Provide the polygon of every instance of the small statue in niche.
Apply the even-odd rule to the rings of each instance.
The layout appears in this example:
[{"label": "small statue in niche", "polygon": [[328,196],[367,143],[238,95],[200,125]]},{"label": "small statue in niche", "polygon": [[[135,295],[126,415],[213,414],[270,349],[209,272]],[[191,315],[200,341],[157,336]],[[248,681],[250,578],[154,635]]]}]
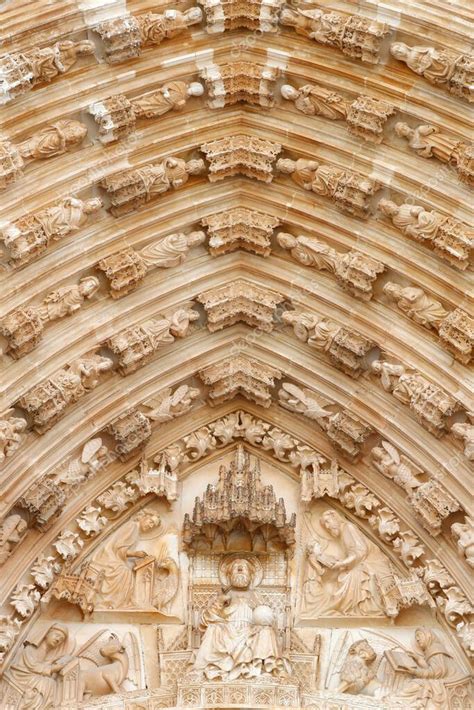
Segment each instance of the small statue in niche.
[{"label": "small statue in niche", "polygon": [[258,584],[259,568],[257,561],[244,558],[234,557],[224,561],[223,577],[227,583],[221,594],[212,598],[202,614],[201,625],[204,635],[194,662],[194,668],[201,671],[208,680],[220,679],[224,681],[233,681],[239,678],[249,679],[263,675],[284,676],[291,673],[289,662],[284,656],[275,626],[273,610],[268,605],[259,605],[253,589]]},{"label": "small statue in niche", "polygon": [[302,615],[306,618],[314,618],[320,616],[345,616],[368,617],[389,615],[379,591],[379,583],[385,578],[393,577],[393,571],[389,560],[379,548],[373,543],[352,523],[346,520],[334,510],[326,510],[320,517],[321,528],[330,535],[329,539],[317,539],[308,545],[306,576],[303,587]]},{"label": "small statue in niche", "polygon": [[25,158],[36,159],[45,159],[57,156],[67,152],[78,146],[84,139],[87,134],[87,126],[79,121],[68,119],[62,119],[53,124],[49,125],[18,145],[18,149],[21,156]]},{"label": "small statue in niche", "polygon": [[285,84],[281,88],[281,95],[286,100],[294,102],[296,108],[303,113],[307,115],[319,115],[334,120],[346,120],[349,107],[349,102],[340,95],[321,86],[308,84],[303,86],[298,89],[290,85]]},{"label": "small statue in niche", "polygon": [[172,110],[177,111],[181,111],[185,106],[188,99],[192,97],[199,97],[203,95],[204,91],[204,87],[198,82],[194,82],[188,83],[180,81],[172,81],[162,86],[157,90],[131,99],[131,103],[135,114],[137,118],[156,118]]},{"label": "small statue in niche", "polygon": [[46,322],[62,318],[71,314],[80,309],[86,300],[90,300],[97,292],[100,286],[99,278],[92,276],[87,276],[79,280],[78,284],[63,287],[49,293],[43,300],[37,311],[41,321]]},{"label": "small statue in niche", "polygon": [[440,302],[427,295],[423,289],[415,287],[405,287],[393,282],[387,282],[383,289],[384,293],[397,302],[397,307],[415,322],[425,327],[437,329],[442,321],[448,316],[448,311],[445,310]]},{"label": "small statue in niche", "polygon": [[66,73],[77,61],[79,55],[90,55],[94,53],[94,44],[87,40],[75,42],[70,40],[66,40],[57,43],[51,47],[41,48],[36,48],[26,54],[28,60],[31,64],[35,83],[40,82],[48,82],[59,75]]}]

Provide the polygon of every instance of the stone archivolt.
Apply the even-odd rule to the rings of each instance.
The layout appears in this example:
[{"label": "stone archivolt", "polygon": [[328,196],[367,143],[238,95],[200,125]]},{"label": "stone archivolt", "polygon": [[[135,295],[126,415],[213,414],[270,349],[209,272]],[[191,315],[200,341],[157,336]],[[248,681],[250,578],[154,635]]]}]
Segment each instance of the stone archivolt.
[{"label": "stone archivolt", "polygon": [[271,253],[271,239],[274,229],[281,224],[277,217],[254,210],[238,207],[214,214],[202,219],[201,224],[206,227],[209,237],[209,251],[213,257],[241,249],[266,257]]},{"label": "stone archivolt", "polygon": [[[377,281],[385,266],[398,272],[385,287],[409,318],[438,334],[441,344],[465,367],[472,359],[473,322],[461,290],[468,287],[472,238],[463,209],[465,190],[455,188],[448,169],[453,166],[466,186],[472,183],[472,146],[466,142],[466,107],[458,99],[472,100],[472,63],[459,13],[389,2],[382,14],[350,15],[350,3],[310,10],[257,0],[202,1],[207,27],[200,9],[146,11],[113,19],[118,7],[67,9],[34,0],[30,19],[7,9],[4,38],[10,53],[0,58],[0,97],[19,100],[4,109],[8,135],[0,141],[0,190],[14,182],[29,161],[24,182],[7,192],[9,205],[0,216],[5,255],[1,279],[9,298],[2,313],[3,336],[14,359],[25,357],[44,335],[52,339],[20,362],[6,361],[5,398],[0,419],[0,460],[5,467],[0,549],[4,593],[0,619],[0,707],[75,710],[105,705],[116,710],[163,707],[248,707],[421,708],[470,708],[466,669],[453,642],[472,656],[474,631],[466,570],[473,566],[473,526],[460,505],[466,490],[465,461],[474,459],[472,413],[462,367],[445,356],[433,361],[437,347],[415,327],[390,327],[390,312]],[[295,261],[329,270],[356,302],[332,289],[320,293],[324,316],[312,312],[305,271],[278,247],[280,224],[297,235],[311,232],[311,218],[332,247],[292,235]],[[290,338],[272,325],[280,310],[303,299],[304,306],[281,317],[300,340],[326,354],[337,369],[355,379],[370,368],[428,431],[393,420],[398,408],[367,376],[356,382],[329,368],[299,345],[293,368]],[[283,102],[273,107],[279,74],[288,66],[297,88],[285,86],[283,94],[302,113],[345,122],[349,132],[368,142],[361,153],[343,130],[316,119],[285,124]],[[114,298],[133,291],[153,267],[176,270],[149,278],[158,290],[135,292],[128,305],[101,298],[79,316],[71,316],[106,281]],[[231,331],[206,335],[187,299],[198,294],[207,312],[207,331],[242,321],[256,330],[236,342]],[[85,330],[85,319],[105,309],[117,324],[124,308],[139,309],[136,326]],[[277,175],[278,169],[306,191],[325,196],[349,216],[366,217],[377,210],[391,220],[366,225],[335,213],[325,200],[315,214],[314,198]],[[199,329],[187,344],[164,350],[155,363],[125,381],[106,372],[132,373],[168,341]],[[206,278],[214,262],[200,249],[198,258],[185,261],[191,247],[203,243],[205,234],[190,232],[199,221],[208,234],[210,255],[224,255],[210,281]],[[191,79],[201,76],[222,119],[214,136],[205,115],[202,86]],[[202,511],[212,522],[181,527],[193,510],[193,490],[207,490]],[[228,403],[235,394],[267,407],[271,424]],[[173,352],[196,359],[188,380],[175,386]],[[416,239],[464,274],[426,258],[403,238]],[[242,443],[262,453],[262,468],[241,450],[230,467],[230,448]],[[260,35],[222,35],[212,55],[204,35],[241,28]],[[312,430],[326,457],[288,432]],[[129,62],[117,69],[91,56],[101,37],[107,63]],[[397,13],[390,56],[384,19]],[[436,157],[444,166],[409,158],[403,138],[420,157]],[[423,84],[424,79],[451,92],[443,101]],[[261,180],[207,184],[231,174]],[[81,38],[99,19],[105,19],[92,43]],[[195,157],[199,146],[209,149],[210,170]],[[67,340],[78,324],[89,345]],[[81,447],[63,459],[68,435]],[[381,64],[367,73],[350,58]],[[86,135],[86,120],[91,144],[70,156]],[[171,191],[204,172],[178,196]],[[370,341],[373,314],[379,346]],[[26,386],[15,396],[12,387],[24,377]],[[227,271],[238,279],[230,286],[221,279]],[[224,415],[211,421],[210,402]],[[289,160],[277,161],[281,140]],[[275,36],[281,13],[283,46]],[[231,533],[222,545],[215,529]],[[374,204],[382,179],[384,199]],[[149,209],[114,220],[146,204]],[[393,108],[403,111],[396,129]],[[315,55],[310,39],[324,46]],[[171,192],[155,205],[153,196]],[[309,38],[302,42],[288,27]]]},{"label": "stone archivolt", "polygon": [[281,150],[281,145],[268,140],[246,135],[235,135],[201,145],[201,151],[205,153],[206,157],[210,164],[208,177],[210,182],[215,182],[230,176],[241,175],[268,183],[273,180],[273,163]]},{"label": "stone archivolt", "polygon": [[239,322],[243,322],[264,332],[272,332],[274,325],[276,307],[285,300],[283,295],[269,291],[254,285],[244,280],[236,280],[231,285],[213,289],[198,295],[197,300],[205,307],[207,318],[207,327],[211,333]]},{"label": "stone archivolt", "polygon": [[206,83],[208,95],[207,105],[211,108],[220,108],[242,102],[267,108],[272,108],[275,102],[274,91],[274,85],[280,74],[278,67],[241,61],[225,64],[212,64],[204,68],[200,75]]}]

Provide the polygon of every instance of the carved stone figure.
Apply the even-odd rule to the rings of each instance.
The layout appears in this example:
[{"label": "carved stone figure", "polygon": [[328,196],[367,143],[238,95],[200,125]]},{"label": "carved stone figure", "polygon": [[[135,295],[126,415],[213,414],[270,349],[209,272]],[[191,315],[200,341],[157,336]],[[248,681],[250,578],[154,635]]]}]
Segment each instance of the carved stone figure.
[{"label": "carved stone figure", "polygon": [[155,91],[143,94],[130,100],[136,118],[157,118],[172,110],[177,111],[183,110],[189,98],[202,96],[204,92],[204,87],[198,82],[192,82],[188,83],[181,81],[172,81],[162,86]]},{"label": "carved stone figure", "polygon": [[[138,547],[142,538],[152,531],[158,531],[164,527],[160,517],[154,510],[143,509],[130,520],[109,536],[106,540],[91,556],[88,563],[103,572],[103,580],[97,595],[95,608],[116,609],[142,609],[154,607],[159,610],[166,612],[167,606],[176,594],[178,586],[179,570],[176,561],[170,556],[170,552],[163,542],[156,557]],[[151,574],[151,583],[145,578]],[[133,559],[134,565],[129,564]]]},{"label": "carved stone figure", "polygon": [[190,249],[201,244],[205,239],[205,233],[200,230],[186,234],[181,232],[171,234],[150,244],[139,251],[129,247],[104,258],[97,263],[96,267],[104,273],[110,283],[110,293],[113,298],[119,298],[129,293],[141,284],[150,268],[170,268],[178,265],[184,261]]},{"label": "carved stone figure", "polygon": [[181,385],[173,391],[172,388],[168,388],[143,403],[150,411],[146,411],[146,416],[152,421],[158,423],[163,423],[183,415],[190,411],[196,398],[200,396],[200,390],[186,385]]},{"label": "carved stone figure", "polygon": [[271,389],[274,385],[274,380],[281,377],[281,372],[269,366],[243,355],[237,355],[226,359],[199,372],[199,376],[205,385],[209,385],[209,404],[216,405],[233,398],[238,394],[265,407],[271,406]]},{"label": "carved stone figure", "polygon": [[410,658],[414,661],[410,668],[399,667],[396,672],[406,674],[411,680],[397,695],[411,702],[417,701],[422,702],[425,710],[441,710],[449,706],[449,697],[446,684],[450,680],[454,680],[458,674],[454,667],[454,659],[433,630],[425,628],[418,628],[415,632],[416,651],[410,654]]},{"label": "carved stone figure", "polygon": [[18,144],[18,149],[22,157],[26,159],[47,159],[67,152],[75,148],[83,141],[87,134],[87,127],[78,121],[69,119],[60,119],[60,120],[35,133],[32,137]]},{"label": "carved stone figure", "polygon": [[285,159],[278,159],[276,167],[283,174],[290,175],[293,181],[304,189],[329,198],[343,211],[365,219],[369,216],[370,208],[370,199],[381,186],[377,181],[353,171],[341,169],[331,165],[322,165],[316,160],[299,159],[295,160]]},{"label": "carved stone figure", "polygon": [[15,409],[11,408],[0,415],[0,463],[3,463],[5,459],[13,455],[21,445],[23,438],[22,434],[26,430],[27,426],[26,420],[20,417],[11,416]]},{"label": "carved stone figure", "polygon": [[188,334],[188,330],[191,323],[199,318],[199,314],[189,306],[184,306],[168,316],[160,319],[151,319],[139,325],[126,329],[109,339],[106,344],[118,357],[119,374],[125,376],[135,371],[146,364],[159,348],[167,344],[173,343],[176,337],[184,337]]},{"label": "carved stone figure", "polygon": [[50,207],[35,213],[22,217],[15,222],[3,228],[3,240],[10,253],[11,260],[14,266],[20,266],[29,262],[45,251],[51,241],[58,241],[72,232],[76,232],[85,225],[90,215],[100,209],[102,202],[98,197],[87,200],[82,200],[71,197],[67,197]]},{"label": "carved stone figure", "polygon": [[470,517],[466,517],[464,523],[454,523],[451,527],[452,534],[457,540],[457,547],[462,556],[464,556],[469,566],[474,567],[474,519]]},{"label": "carved stone figure", "polygon": [[427,295],[423,289],[416,287],[403,287],[393,282],[387,282],[383,289],[385,294],[397,302],[398,308],[403,311],[406,315],[417,323],[428,328],[438,329],[442,320],[446,318],[449,313],[443,307],[441,303]]},{"label": "carved stone figure", "polygon": [[131,409],[118,417],[111,422],[105,430],[112,435],[116,442],[116,451],[122,461],[126,461],[134,455],[137,451],[145,446],[151,436],[151,427],[149,419],[141,412],[135,409]]},{"label": "carved stone figure", "polygon": [[280,246],[289,250],[293,258],[307,266],[310,266],[319,270],[327,270],[334,274],[341,287],[355,297],[366,301],[370,300],[373,294],[372,289],[374,283],[379,274],[383,273],[385,265],[355,250],[340,254],[334,249],[316,239],[301,235],[297,237],[289,233],[281,232],[277,236],[277,240]]},{"label": "carved stone figure", "polygon": [[455,267],[464,270],[469,266],[471,251],[474,245],[474,231],[468,226],[451,217],[447,217],[436,211],[428,211],[419,205],[413,205],[409,203],[399,205],[389,200],[383,199],[378,202],[378,208],[391,219],[394,226],[405,235],[418,241],[425,242],[432,246],[437,254]]},{"label": "carved stone figure", "polygon": [[474,412],[467,412],[470,422],[459,422],[452,424],[451,431],[456,438],[462,440],[464,443],[464,453],[469,461],[474,461]]},{"label": "carved stone figure", "polygon": [[207,228],[209,236],[209,251],[213,257],[240,249],[266,257],[271,253],[271,238],[273,231],[280,223],[279,218],[253,210],[237,207],[205,217],[201,220],[201,224]]},{"label": "carved stone figure", "polygon": [[205,165],[203,160],[192,160],[186,161],[182,159],[173,157],[167,157],[158,163],[145,165],[141,167],[112,174],[101,180],[99,184],[109,195],[112,207],[110,211],[116,217],[134,210],[153,199],[158,195],[183,186],[188,180],[190,175],[199,175],[205,171]]},{"label": "carved stone figure", "polygon": [[281,388],[278,393],[279,400],[279,404],[288,410],[300,413],[305,416],[318,422],[326,417],[331,416],[331,412],[324,409],[318,397],[312,391],[307,388],[301,388],[288,382],[283,382]]},{"label": "carved stone figure", "polygon": [[404,404],[408,405],[422,425],[435,436],[439,438],[447,432],[448,426],[448,418],[457,411],[461,409],[459,402],[416,372],[406,373],[404,365],[378,360],[372,363],[371,368],[374,373],[380,377],[383,388]]},{"label": "carved stone figure", "polygon": [[387,608],[379,590],[386,585],[381,581],[394,575],[389,559],[353,524],[349,522],[334,510],[327,510],[321,516],[320,523],[324,532],[329,534],[329,538],[316,540],[307,547],[307,562],[306,577],[303,588],[303,600],[302,613],[305,617],[332,616],[348,616],[365,617],[378,616],[387,614]]},{"label": "carved stone figure", "polygon": [[318,9],[303,10],[298,7],[294,8],[288,6],[282,9],[280,17],[281,23],[294,28],[298,34],[305,35],[318,43],[336,47],[346,55],[370,63],[379,63],[379,52],[383,38],[390,32],[389,27],[384,23],[369,19],[360,15],[350,15],[332,11],[328,12]]},{"label": "carved stone figure", "polygon": [[27,532],[28,525],[25,519],[18,514],[13,513],[6,517],[0,526],[0,566],[4,564],[10,556],[17,545],[21,543]]},{"label": "carved stone figure", "polygon": [[242,102],[271,109],[274,105],[274,84],[281,72],[277,67],[266,64],[258,64],[254,62],[233,61],[227,64],[209,64],[202,70],[200,75],[205,80],[209,98],[206,104],[211,108],[220,108]]},{"label": "carved stone figure", "polygon": [[288,675],[291,671],[289,661],[284,655],[274,624],[274,612],[268,605],[259,605],[252,590],[255,582],[255,574],[250,561],[245,558],[232,558],[228,564],[227,576],[229,585],[221,594],[211,599],[201,616],[201,628],[205,632],[194,662],[194,668],[202,672],[207,680],[233,681],[239,678],[249,679],[267,674],[278,676]]},{"label": "carved stone figure", "polygon": [[205,155],[210,164],[208,178],[210,182],[215,182],[226,177],[242,174],[248,177],[268,183],[273,180],[273,163],[283,147],[279,144],[265,139],[252,136],[242,135],[233,135],[201,145],[200,149]]},{"label": "carved stone figure", "polygon": [[21,652],[8,671],[8,676],[14,683],[21,693],[21,707],[41,710],[54,707],[56,699],[58,675],[73,658],[72,653],[75,644],[70,637],[67,627],[59,623],[54,623],[45,631],[40,632],[35,636],[30,636]]},{"label": "carved stone figure", "polygon": [[407,139],[409,147],[415,151],[420,157],[429,158],[434,157],[444,163],[448,163],[454,166],[461,180],[469,185],[474,184],[474,170],[472,150],[472,146],[442,132],[432,124],[420,124],[416,129],[403,122],[398,122],[395,126],[395,131],[398,136]]},{"label": "carved stone figure", "polygon": [[303,113],[310,116],[319,115],[332,120],[346,120],[350,102],[338,94],[319,85],[311,84],[307,84],[297,89],[290,85],[286,84],[281,87],[281,95],[286,100],[294,102],[296,108]]},{"label": "carved stone figure", "polygon": [[372,695],[374,691],[379,685],[375,679],[375,675],[374,663],[377,658],[377,654],[366,639],[362,639],[352,643],[349,648],[340,673],[340,678],[341,682],[338,692],[345,693],[362,694]]},{"label": "carved stone figure", "polygon": [[368,366],[365,358],[376,345],[358,333],[330,320],[309,312],[299,311],[285,311],[282,315],[283,322],[291,326],[297,338],[318,350],[326,353],[331,361],[336,367],[352,377],[357,378]]},{"label": "carved stone figure", "polygon": [[181,233],[174,233],[152,243],[146,247],[139,251],[143,260],[148,267],[169,268],[174,267],[182,263],[185,259],[190,249],[201,244],[205,241],[205,233],[202,231],[193,231],[188,234]]},{"label": "carved stone figure", "polygon": [[44,324],[57,319],[70,315],[81,308],[86,299],[92,298],[99,289],[100,283],[96,277],[87,276],[81,279],[78,285],[66,286],[47,294],[40,305],[17,309],[6,316],[0,323],[0,333],[9,339],[7,352],[16,359],[32,351],[41,340]]},{"label": "carved stone figure", "polygon": [[55,484],[59,486],[79,485],[80,484],[97,474],[109,461],[109,454],[108,447],[103,445],[101,437],[90,439],[83,447],[82,452],[80,457],[69,459],[54,470],[52,475]]},{"label": "carved stone figure", "polygon": [[242,322],[263,332],[269,332],[273,330],[276,307],[284,301],[284,295],[260,288],[244,280],[239,279],[234,281],[230,285],[212,289],[198,295],[197,300],[204,305],[207,317],[207,327],[210,332],[214,332],[237,323]]},{"label": "carved stone figure", "polygon": [[458,53],[444,48],[440,49],[430,46],[409,46],[402,42],[394,42],[390,48],[391,54],[397,59],[406,63],[409,68],[417,74],[421,75],[431,83],[437,85],[445,85],[449,92],[471,102],[474,101],[474,92],[473,88],[474,76],[474,56],[466,53]]},{"label": "carved stone figure", "polygon": [[386,441],[382,441],[381,446],[372,448],[371,454],[375,467],[384,475],[391,479],[407,493],[408,501],[423,524],[434,536],[441,532],[441,526],[445,518],[460,508],[459,504],[436,479],[431,478],[426,482],[419,480],[419,476],[426,475],[423,470],[418,467],[406,457],[399,454],[398,450]]},{"label": "carved stone figure", "polygon": [[207,25],[206,29],[208,33],[221,33],[227,30],[240,29],[245,29],[256,32],[277,32],[279,21],[279,12],[284,0],[261,0],[199,0],[205,12]]},{"label": "carved stone figure", "polygon": [[44,433],[61,417],[68,406],[76,402],[90,390],[94,389],[98,385],[102,373],[111,370],[114,364],[109,358],[95,354],[91,354],[78,359],[69,365],[67,369],[63,368],[43,382],[35,386],[19,400],[18,405],[31,414],[34,428],[38,433]]},{"label": "carved stone figure", "polygon": [[35,47],[31,50],[20,54],[16,53],[3,55],[0,59],[0,74],[3,80],[0,86],[0,104],[5,103],[30,90],[33,86],[49,82],[56,77],[69,71],[81,55],[91,55],[94,51],[94,46],[92,42],[86,40],[78,41],[64,40],[44,48]]},{"label": "carved stone figure", "polygon": [[202,19],[202,11],[197,7],[191,7],[183,12],[175,9],[166,9],[162,14],[148,13],[141,15],[127,15],[100,23],[95,29],[101,37],[105,47],[106,60],[112,64],[126,61],[131,58],[140,56],[143,47],[159,45],[164,39],[171,38],[179,34],[192,25],[199,23]]},{"label": "carved stone figure", "polygon": [[333,91],[326,89],[322,85],[308,84],[297,89],[290,85],[283,85],[280,90],[283,98],[293,102],[298,110],[307,115],[319,115],[332,120],[343,120],[347,122],[349,132],[371,142],[380,143],[383,138],[383,131],[386,121],[395,111],[394,107],[386,102],[361,95],[351,102]]}]

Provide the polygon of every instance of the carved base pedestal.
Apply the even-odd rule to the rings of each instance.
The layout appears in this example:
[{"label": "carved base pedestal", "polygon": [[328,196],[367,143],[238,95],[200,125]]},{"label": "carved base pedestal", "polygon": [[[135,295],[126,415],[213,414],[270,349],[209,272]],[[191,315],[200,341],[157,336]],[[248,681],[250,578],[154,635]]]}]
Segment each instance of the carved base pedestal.
[{"label": "carved base pedestal", "polygon": [[276,679],[268,675],[247,680],[237,680],[233,682],[185,682],[178,684],[177,707],[182,708],[190,707],[195,708],[270,708],[274,710],[279,707],[301,708],[299,693],[299,683],[291,678]]}]

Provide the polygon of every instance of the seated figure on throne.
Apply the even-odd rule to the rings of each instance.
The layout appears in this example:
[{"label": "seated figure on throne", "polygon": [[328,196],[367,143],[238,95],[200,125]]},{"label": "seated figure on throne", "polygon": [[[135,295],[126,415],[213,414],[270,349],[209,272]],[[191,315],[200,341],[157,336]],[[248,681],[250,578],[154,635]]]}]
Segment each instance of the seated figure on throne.
[{"label": "seated figure on throne", "polygon": [[218,597],[214,598],[202,614],[201,625],[204,635],[194,663],[194,668],[203,672],[208,680],[220,679],[226,681],[233,681],[239,678],[249,679],[264,674],[279,676],[288,675],[291,669],[288,661],[284,656],[275,626],[273,610],[269,606],[259,605],[253,590],[254,573],[251,562],[247,559],[233,558],[227,569],[228,586]]}]

